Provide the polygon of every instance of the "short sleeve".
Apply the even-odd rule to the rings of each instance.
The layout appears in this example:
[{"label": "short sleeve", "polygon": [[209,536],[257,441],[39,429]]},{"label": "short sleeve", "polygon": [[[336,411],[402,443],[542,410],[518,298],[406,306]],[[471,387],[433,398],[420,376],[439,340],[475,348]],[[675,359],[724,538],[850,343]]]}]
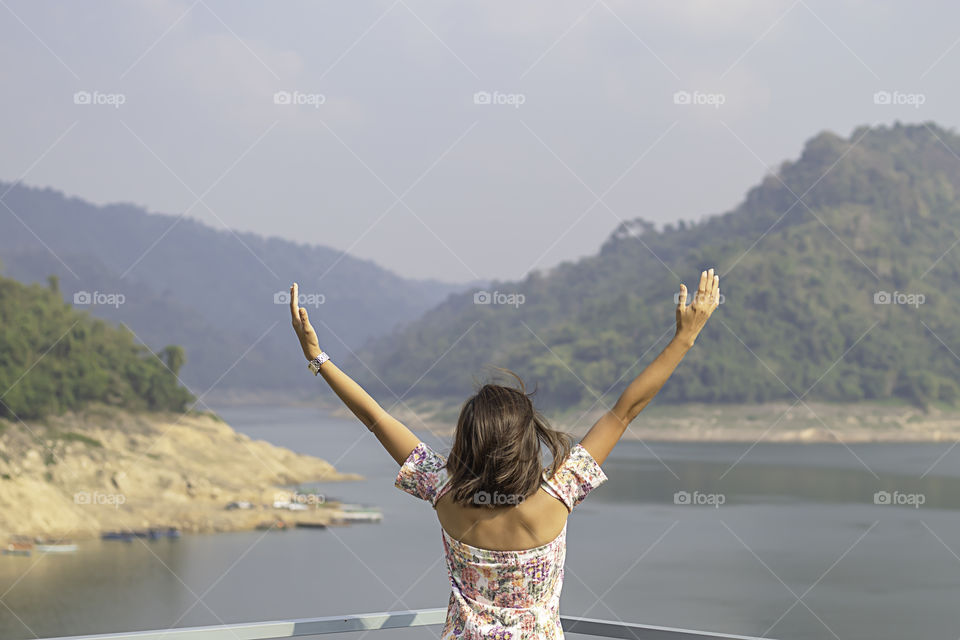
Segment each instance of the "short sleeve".
[{"label": "short sleeve", "polygon": [[576,506],[581,503],[589,492],[600,485],[608,479],[601,467],[586,449],[579,443],[572,447],[568,457],[558,469],[552,478],[546,479],[546,482],[556,495],[567,507],[571,511]]},{"label": "short sleeve", "polygon": [[396,487],[418,498],[428,501],[434,506],[440,490],[447,480],[446,459],[441,455],[435,452],[423,442],[419,442],[401,467],[395,481]]}]

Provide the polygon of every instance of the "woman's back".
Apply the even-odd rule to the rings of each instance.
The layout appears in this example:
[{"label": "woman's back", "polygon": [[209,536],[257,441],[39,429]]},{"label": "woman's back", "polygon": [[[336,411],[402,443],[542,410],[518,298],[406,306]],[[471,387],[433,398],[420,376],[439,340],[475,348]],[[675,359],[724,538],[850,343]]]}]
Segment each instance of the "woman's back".
[{"label": "woman's back", "polygon": [[[551,478],[544,472],[538,490],[525,499],[492,508],[460,505],[454,502],[445,458],[421,441],[401,467],[395,483],[398,488],[429,502],[436,510],[440,525],[451,589],[447,620],[441,638],[513,637],[517,640],[563,638],[559,617],[559,603],[566,549],[566,518],[591,490],[608,479],[599,464],[582,445],[575,445]],[[499,504],[501,498],[484,494],[479,503]]]},{"label": "woman's back", "polygon": [[478,506],[466,506],[455,503],[450,492],[444,493],[436,503],[436,511],[439,522],[447,534],[454,539],[469,545],[490,550],[523,550],[547,544],[557,538],[564,528],[569,513],[565,505],[541,486],[535,493],[516,504],[505,505],[489,508]]}]

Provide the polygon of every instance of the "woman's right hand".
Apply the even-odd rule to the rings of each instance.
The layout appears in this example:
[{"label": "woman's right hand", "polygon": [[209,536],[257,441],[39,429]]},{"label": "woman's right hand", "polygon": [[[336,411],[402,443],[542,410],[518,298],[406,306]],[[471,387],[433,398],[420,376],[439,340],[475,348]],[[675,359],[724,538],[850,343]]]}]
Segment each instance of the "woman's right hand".
[{"label": "woman's right hand", "polygon": [[686,305],[687,291],[685,285],[681,283],[678,304],[676,310],[676,338],[691,346],[713,312],[718,307],[720,298],[719,285],[719,276],[714,274],[714,269],[712,268],[701,273],[698,289],[694,295],[690,305]]}]

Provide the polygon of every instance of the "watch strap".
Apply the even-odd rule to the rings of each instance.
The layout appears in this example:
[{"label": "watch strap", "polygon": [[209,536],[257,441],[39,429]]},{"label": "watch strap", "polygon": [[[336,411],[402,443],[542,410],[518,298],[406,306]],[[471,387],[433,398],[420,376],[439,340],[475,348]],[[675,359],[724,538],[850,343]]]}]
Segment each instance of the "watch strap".
[{"label": "watch strap", "polygon": [[308,368],[316,375],[319,373],[320,367],[322,364],[330,359],[328,355],[322,351],[317,357],[312,360],[308,361]]}]

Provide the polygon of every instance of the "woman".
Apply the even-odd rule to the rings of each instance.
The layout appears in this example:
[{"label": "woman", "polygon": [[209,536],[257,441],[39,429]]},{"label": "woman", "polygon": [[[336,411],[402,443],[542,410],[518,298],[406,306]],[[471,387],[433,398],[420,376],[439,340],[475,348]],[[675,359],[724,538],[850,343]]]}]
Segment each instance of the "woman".
[{"label": "woman", "polygon": [[[670,343],[627,387],[612,409],[599,418],[579,444],[571,446],[568,434],[553,430],[535,409],[518,377],[520,389],[489,383],[465,402],[461,411],[449,457],[440,456],[372,399],[356,382],[335,366],[321,349],[306,310],[298,306],[298,284],[290,286],[292,322],[311,370],[320,374],[351,411],[373,432],[400,467],[395,486],[432,504],[439,522],[452,589],[442,638],[518,640],[564,638],[559,616],[559,599],[563,578],[567,517],[591,490],[608,479],[601,466],[632,420],[650,402],[690,348],[719,302],[719,278],[712,269],[701,273],[698,290],[688,307],[686,286],[681,283],[676,312],[676,332]],[[551,450],[552,462],[545,470],[541,458],[541,443]]]}]

